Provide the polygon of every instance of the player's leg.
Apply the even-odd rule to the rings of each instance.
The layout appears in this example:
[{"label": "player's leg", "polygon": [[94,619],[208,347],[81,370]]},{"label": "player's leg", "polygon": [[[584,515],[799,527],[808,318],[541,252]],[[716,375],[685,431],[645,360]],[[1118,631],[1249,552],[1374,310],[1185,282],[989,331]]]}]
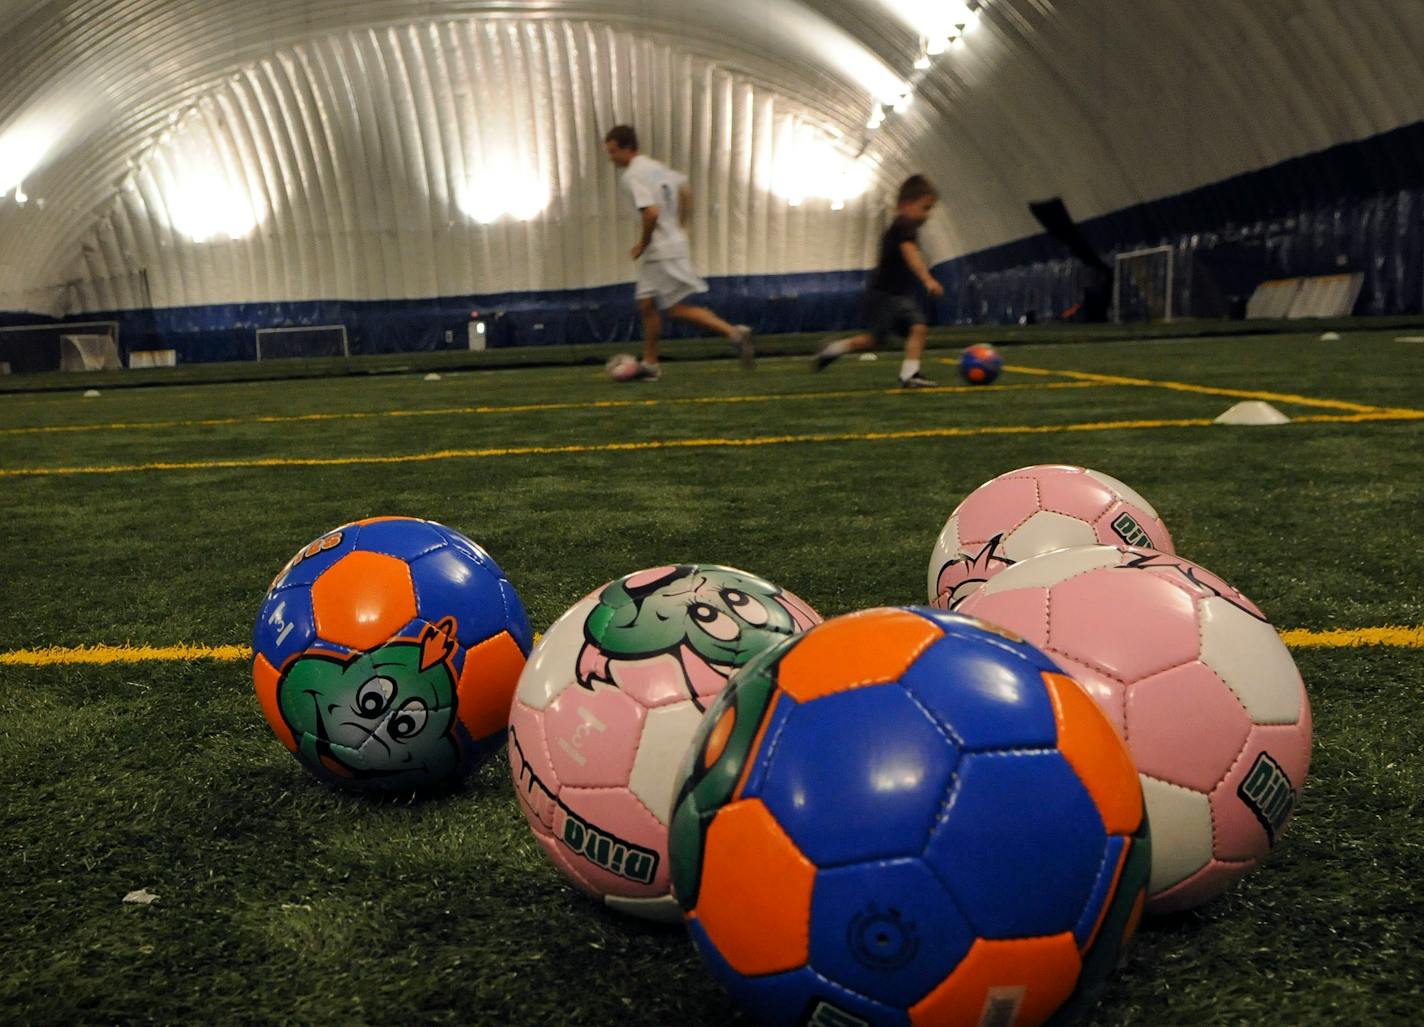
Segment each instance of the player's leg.
[{"label": "player's leg", "polygon": [[708,308],[696,306],[683,302],[679,302],[666,309],[668,315],[729,339],[737,350],[738,356],[743,366],[750,367],[754,365],[755,354],[751,327],[746,325],[731,325]]},{"label": "player's leg", "polygon": [[875,347],[875,340],[870,333],[862,333],[855,336],[834,341],[821,348],[813,358],[812,367],[814,371],[820,371],[842,356],[852,352],[867,351]]},{"label": "player's leg", "polygon": [[937,384],[921,374],[921,359],[926,345],[927,327],[923,322],[912,324],[906,336],[905,354],[900,371],[900,385],[905,388],[918,388],[931,387]]},{"label": "player's leg", "polygon": [[660,376],[660,366],[659,362],[661,327],[661,317],[654,297],[639,297],[637,303],[643,326],[643,355],[640,365],[639,377],[655,379]]}]

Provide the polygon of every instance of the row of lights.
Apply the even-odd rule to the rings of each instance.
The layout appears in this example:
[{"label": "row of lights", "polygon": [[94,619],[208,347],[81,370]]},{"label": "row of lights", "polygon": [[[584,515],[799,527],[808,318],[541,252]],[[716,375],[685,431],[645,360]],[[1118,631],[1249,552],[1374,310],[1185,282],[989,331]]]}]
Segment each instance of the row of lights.
[{"label": "row of lights", "polygon": [[961,19],[954,22],[952,31],[946,35],[937,34],[921,38],[920,51],[913,65],[914,72],[909,78],[905,89],[893,103],[874,102],[866,128],[872,133],[882,127],[887,117],[887,109],[902,115],[908,112],[913,105],[916,87],[926,78],[933,65],[933,59],[947,53],[951,47],[959,48],[963,46],[964,37],[976,27],[980,18],[982,0],[970,0]]}]

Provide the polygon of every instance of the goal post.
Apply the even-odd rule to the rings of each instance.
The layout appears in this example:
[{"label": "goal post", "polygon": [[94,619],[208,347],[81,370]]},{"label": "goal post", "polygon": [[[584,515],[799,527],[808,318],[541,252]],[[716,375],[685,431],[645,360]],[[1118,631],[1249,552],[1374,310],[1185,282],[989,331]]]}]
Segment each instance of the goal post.
[{"label": "goal post", "polygon": [[1115,323],[1140,322],[1171,322],[1173,317],[1174,265],[1174,248],[1168,245],[1117,253],[1114,260],[1113,306]]},{"label": "goal post", "polygon": [[255,329],[255,352],[257,361],[283,358],[350,357],[349,344],[346,326],[342,324],[330,325],[302,326],[287,326]]},{"label": "goal post", "polygon": [[33,373],[86,368],[82,366],[86,361],[98,361],[101,367],[118,366],[110,361],[109,354],[116,362],[120,354],[120,327],[118,321],[95,321],[91,322],[50,322],[12,325],[0,327],[0,362],[8,363],[13,373]]}]

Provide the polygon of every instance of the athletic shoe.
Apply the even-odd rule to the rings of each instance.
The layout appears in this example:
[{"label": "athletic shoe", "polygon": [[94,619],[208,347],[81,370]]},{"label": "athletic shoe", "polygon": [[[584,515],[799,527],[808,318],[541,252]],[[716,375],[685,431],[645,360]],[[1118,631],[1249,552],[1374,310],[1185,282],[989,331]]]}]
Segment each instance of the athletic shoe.
[{"label": "athletic shoe", "polygon": [[639,360],[637,367],[637,372],[633,377],[634,380],[657,381],[661,378],[661,368],[660,364],[649,364]]},{"label": "athletic shoe", "polygon": [[929,379],[917,371],[906,378],[901,379],[899,383],[901,388],[911,389],[912,388],[928,388],[936,386],[936,382]]},{"label": "athletic shoe", "polygon": [[753,333],[751,327],[746,325],[736,325],[735,334],[731,337],[731,341],[736,350],[740,364],[745,369],[752,369],[755,365],[755,350],[753,340]]},{"label": "athletic shoe", "polygon": [[838,359],[838,355],[833,354],[829,354],[823,349],[816,354],[812,361],[812,368],[813,372],[819,372],[823,370]]}]

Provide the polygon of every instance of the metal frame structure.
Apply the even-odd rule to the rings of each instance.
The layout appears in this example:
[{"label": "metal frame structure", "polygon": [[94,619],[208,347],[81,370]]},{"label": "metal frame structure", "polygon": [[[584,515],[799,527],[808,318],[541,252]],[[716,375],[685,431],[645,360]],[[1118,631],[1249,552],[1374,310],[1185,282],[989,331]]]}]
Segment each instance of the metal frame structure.
[{"label": "metal frame structure", "polygon": [[264,335],[300,332],[339,331],[341,335],[342,356],[350,357],[348,336],[345,324],[332,324],[330,325],[291,326],[260,328],[255,329],[255,352],[257,361],[262,361],[262,339]]},{"label": "metal frame structure", "polygon": [[1163,322],[1170,323],[1173,318],[1174,264],[1174,248],[1171,244],[1135,250],[1116,254],[1114,258],[1113,297],[1113,323],[1123,324],[1121,301],[1122,261],[1163,253],[1167,254],[1166,291]]}]

